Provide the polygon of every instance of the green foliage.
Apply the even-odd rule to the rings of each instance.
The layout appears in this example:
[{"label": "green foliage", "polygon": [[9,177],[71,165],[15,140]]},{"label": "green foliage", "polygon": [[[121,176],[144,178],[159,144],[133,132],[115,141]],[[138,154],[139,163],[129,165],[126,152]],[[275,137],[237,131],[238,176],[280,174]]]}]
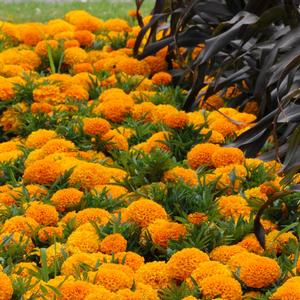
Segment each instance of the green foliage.
[{"label": "green foliage", "polygon": [[187,125],[182,128],[176,129],[171,129],[167,130],[172,134],[169,134],[164,142],[169,148],[178,161],[182,161],[182,160],[186,159],[187,154],[191,149],[194,145],[207,142],[212,132],[205,134],[201,134],[201,130],[203,129],[203,126],[199,127],[195,127],[194,125]]},{"label": "green foliage", "polygon": [[128,177],[122,182],[118,183],[123,185],[130,190],[135,190],[139,187],[155,182],[159,182],[163,176],[164,172],[170,169],[176,165],[176,161],[172,158],[170,153],[157,148],[146,155],[143,151],[125,152],[114,152],[113,157],[118,166],[122,167],[128,174]]},{"label": "green foliage", "polygon": [[157,105],[162,104],[168,104],[178,108],[179,109],[181,109],[184,102],[185,96],[182,89],[178,86],[174,87],[170,86],[158,86],[156,90],[157,91],[156,95],[152,96],[150,100],[151,100],[151,102]]},{"label": "green foliage", "polygon": [[159,295],[160,293],[160,299],[165,300],[181,300],[186,297],[189,296],[193,296],[198,298],[200,297],[200,293],[197,287],[195,287],[192,289],[188,286],[186,282],[184,282],[179,285],[173,283],[170,287],[160,290]]}]

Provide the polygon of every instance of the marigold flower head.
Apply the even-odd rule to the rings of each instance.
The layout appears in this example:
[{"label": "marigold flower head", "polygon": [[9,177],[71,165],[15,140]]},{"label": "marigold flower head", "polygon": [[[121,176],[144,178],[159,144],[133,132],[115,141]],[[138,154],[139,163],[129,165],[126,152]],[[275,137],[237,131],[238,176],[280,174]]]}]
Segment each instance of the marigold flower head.
[{"label": "marigold flower head", "polygon": [[5,101],[9,100],[13,98],[15,94],[13,87],[13,84],[8,82],[8,81],[1,80],[0,83],[0,101]]},{"label": "marigold flower head", "polygon": [[72,47],[64,50],[64,62],[68,65],[73,66],[73,65],[86,62],[87,58],[88,57],[86,51],[78,47]]},{"label": "marigold flower head", "polygon": [[58,213],[54,206],[47,204],[40,203],[36,201],[35,201],[30,204],[30,205],[26,211],[25,214],[26,217],[29,217],[33,219],[40,224],[47,226],[56,225],[56,222],[57,224],[59,218]]},{"label": "marigold flower head", "polygon": [[20,142],[12,141],[7,141],[9,142],[4,142],[0,143],[0,153],[4,152],[8,152],[16,150],[20,149],[19,148],[22,144]]},{"label": "marigold flower head", "polygon": [[209,258],[207,254],[200,250],[196,248],[186,248],[184,249],[179,251],[172,255],[167,264],[168,273],[170,274],[171,278],[176,279],[182,281],[189,277],[191,274],[197,267],[200,263],[207,261],[209,261]]},{"label": "marigold flower head", "polygon": [[178,111],[174,106],[167,104],[160,104],[155,107],[155,109],[153,109],[151,114],[152,116],[152,122],[156,123],[163,122],[165,116],[169,114],[174,114],[178,113]]},{"label": "marigold flower head", "polygon": [[27,236],[31,236],[34,231],[38,228],[39,224],[34,218],[22,216],[15,216],[5,221],[2,228],[3,232],[10,233],[19,232],[19,233],[27,235]]},{"label": "marigold flower head", "polygon": [[167,247],[170,240],[179,240],[180,238],[184,238],[186,235],[187,231],[184,225],[175,222],[171,222],[163,219],[157,219],[147,227],[149,233],[154,244],[156,244],[162,247]]},{"label": "marigold flower head", "polygon": [[187,184],[193,186],[198,184],[198,178],[197,174],[194,170],[190,169],[186,169],[181,167],[176,167],[166,172],[165,171],[163,178],[164,181],[176,182],[181,180]]},{"label": "marigold flower head", "polygon": [[[197,268],[191,273],[191,276],[197,283],[200,286],[202,280],[209,277],[216,275],[220,275],[226,277],[232,277],[232,274],[230,270],[227,266],[216,261],[207,261],[199,264]],[[191,287],[193,285],[191,280],[189,278],[187,281]]]},{"label": "marigold flower head", "polygon": [[[196,128],[201,126],[205,123],[205,119],[203,113],[202,113],[198,111],[194,112],[191,112],[187,113],[188,120],[188,124],[190,125],[194,125]],[[205,132],[204,134],[206,134]]]},{"label": "marigold flower head", "polygon": [[69,179],[69,183],[72,185],[79,185],[81,188],[86,189],[93,189],[95,186],[103,184],[107,184],[109,182],[110,176],[106,171],[105,167],[101,166],[100,164],[94,163],[89,163],[85,162],[76,166]]},{"label": "marigold flower head", "polygon": [[62,227],[58,227],[48,226],[39,230],[38,233],[39,240],[43,242],[52,241],[55,239],[61,239],[63,235],[63,229]]},{"label": "marigold flower head", "polygon": [[208,217],[205,213],[199,212],[193,212],[195,213],[190,213],[187,218],[189,222],[195,225],[198,225],[204,222],[208,221]]},{"label": "marigold flower head", "polygon": [[39,271],[38,270],[36,263],[32,262],[21,262],[17,264],[14,267],[12,272],[17,275],[21,277],[26,277],[30,276],[30,270],[35,272]]},{"label": "marigold flower head", "polygon": [[242,298],[242,291],[240,283],[236,280],[230,277],[222,275],[213,275],[215,276],[211,276],[204,279],[200,282],[200,287],[202,295],[204,299],[216,299],[218,296],[225,300],[241,300]]},{"label": "marigold flower head", "polygon": [[209,143],[218,144],[222,144],[226,141],[225,140],[224,136],[220,133],[214,130],[211,130],[207,128],[203,128],[200,133],[204,135],[210,134],[208,141]]},{"label": "marigold flower head", "polygon": [[46,41],[42,41],[38,42],[35,48],[35,53],[39,55],[40,56],[47,56],[48,54],[48,49],[50,49],[52,50],[57,48],[58,46],[58,42],[55,40],[44,40]]},{"label": "marigold flower head", "polygon": [[251,208],[248,205],[247,201],[242,197],[238,195],[232,195],[230,196],[221,196],[218,200],[218,206],[220,214],[227,218],[230,217],[234,218],[236,220],[240,217],[249,217],[251,212]]},{"label": "marigold flower head", "polygon": [[159,72],[155,74],[154,74],[152,78],[153,85],[154,84],[159,85],[169,85],[171,83],[172,79],[172,78],[171,74],[164,72]]},{"label": "marigold flower head", "polygon": [[1,271],[0,274],[0,298],[4,300],[9,300],[11,299],[13,294],[13,290],[12,283],[10,279],[6,274]]},{"label": "marigold flower head", "polygon": [[79,211],[76,216],[76,222],[77,226],[84,224],[88,222],[93,221],[99,224],[105,225],[106,224],[107,224],[110,218],[110,213],[104,209],[96,208],[86,208],[86,209]]},{"label": "marigold flower head", "polygon": [[86,300],[117,300],[116,295],[115,293],[111,292],[105,288],[99,285],[100,286],[94,286],[93,291],[84,298]]},{"label": "marigold flower head", "polygon": [[234,135],[238,130],[238,126],[232,122],[228,120],[223,118],[215,121],[210,124],[209,127],[212,130],[214,130],[220,133],[225,137],[229,137],[234,136]]},{"label": "marigold flower head", "polygon": [[204,108],[209,111],[213,110],[218,109],[224,106],[224,102],[223,98],[218,95],[212,95],[207,98],[205,102],[201,99],[200,103],[200,107],[203,108]]},{"label": "marigold flower head", "polygon": [[66,248],[69,253],[85,252],[86,253],[94,253],[98,252],[100,247],[100,242],[99,237],[96,232],[88,231],[82,231],[75,230],[68,238],[66,244]]},{"label": "marigold flower head", "polygon": [[116,234],[111,234],[107,236],[101,241],[100,246],[100,251],[106,254],[110,254],[119,252],[123,252],[126,251],[127,244],[127,240],[120,234],[118,233],[114,233]]},{"label": "marigold flower head", "polygon": [[64,102],[65,96],[61,91],[59,87],[55,85],[50,84],[48,85],[42,85],[34,89],[33,94],[34,101],[40,103],[44,103],[55,104]]},{"label": "marigold flower head", "polygon": [[104,263],[99,267],[98,271],[94,274],[90,273],[90,277],[95,280],[95,283],[102,286],[111,291],[115,292],[121,289],[131,288],[133,283],[134,272],[128,266],[119,264]]},{"label": "marigold flower head", "polygon": [[135,275],[135,279],[137,283],[141,283],[149,285],[153,288],[156,289],[166,288],[171,283],[171,279],[167,270],[167,266],[165,262],[159,261],[153,261],[155,262],[150,262],[145,264],[138,269]]},{"label": "marigold flower head", "polygon": [[178,128],[182,128],[187,125],[188,121],[188,118],[186,113],[182,111],[178,111],[174,113],[168,113],[164,116],[163,121],[168,127],[178,129]]},{"label": "marigold flower head", "polygon": [[212,164],[212,155],[218,150],[220,146],[210,143],[202,143],[204,144],[199,144],[195,146],[188,152],[187,156],[188,164],[194,169],[196,169],[202,166],[206,165],[211,166]]},{"label": "marigold flower head", "polygon": [[55,161],[47,159],[42,159],[37,161],[36,161],[31,164],[27,167],[26,166],[23,176],[24,183],[25,182],[40,184],[48,184],[53,183],[61,176],[62,172],[62,171],[61,167],[59,163]]},{"label": "marigold flower head", "polygon": [[134,120],[140,120],[142,119],[146,121],[147,122],[151,121],[152,115],[151,117],[151,112],[155,109],[155,105],[151,102],[142,102],[144,103],[134,105],[131,114]]},{"label": "marigold flower head", "polygon": [[131,203],[128,207],[128,212],[130,219],[142,227],[146,227],[156,220],[159,219],[167,219],[167,214],[164,208],[159,204],[151,200],[143,198],[140,199]]},{"label": "marigold flower head", "polygon": [[128,150],[129,146],[126,138],[116,130],[110,130],[102,136],[102,140],[107,142],[106,146],[105,144],[105,149],[108,151],[115,149],[126,151]]},{"label": "marigold flower head", "polygon": [[83,196],[83,192],[80,191],[74,188],[67,188],[65,189],[59,190],[52,195],[51,200],[52,204],[56,207],[57,211],[62,212],[66,210],[71,209],[75,207],[80,203],[81,199]]},{"label": "marigold flower head", "polygon": [[273,300],[284,300],[299,299],[300,297],[300,276],[296,276],[287,280],[283,285],[279,287],[276,291],[271,297],[270,299]]},{"label": "marigold flower head", "polygon": [[161,131],[154,134],[146,141],[146,145],[145,150],[148,150],[145,152],[150,152],[155,149],[158,148],[165,151],[169,151],[170,150],[168,146],[164,143],[170,134],[169,133],[165,131]]},{"label": "marigold flower head", "polygon": [[233,245],[227,246],[228,245],[224,245],[222,246],[216,247],[215,250],[214,248],[210,254],[210,256],[211,260],[218,261],[224,264],[228,264],[227,263],[231,258],[233,256],[238,253],[244,252],[248,253],[246,249],[241,246],[237,245]]},{"label": "marigold flower head", "polygon": [[266,249],[270,252],[281,253],[285,245],[286,246],[289,242],[291,240],[295,240],[293,241],[298,242],[296,236],[294,236],[292,232],[286,232],[281,234],[278,230],[272,230],[271,232],[267,234],[266,239]]},{"label": "marigold flower head", "polygon": [[[80,47],[80,43],[76,40],[74,39],[70,39],[72,40],[65,40],[64,43],[64,49],[73,48],[78,48]],[[76,65],[78,65],[78,63],[76,64],[74,64],[73,67]]]},{"label": "marigold flower head", "polygon": [[27,236],[18,232],[11,233],[7,233],[5,232],[1,234],[0,235],[0,241],[2,241],[3,246],[2,251],[8,251],[9,248],[18,246],[21,249],[27,254],[31,252],[33,250],[34,246],[34,245],[30,237]]},{"label": "marigold flower head", "polygon": [[101,118],[84,118],[83,121],[83,129],[85,133],[92,135],[102,135],[108,132],[111,128],[110,123],[105,120]]},{"label": "marigold flower head", "polygon": [[238,272],[240,280],[246,285],[252,288],[264,288],[269,286],[274,283],[280,278],[281,270],[277,262],[273,259],[266,257],[261,256],[251,253],[246,254],[244,253],[240,253],[233,256],[228,263],[231,268],[233,272]]},{"label": "marigold flower head", "polygon": [[212,162],[215,168],[226,166],[232,164],[241,164],[243,163],[245,159],[244,154],[240,149],[236,148],[218,148],[212,155]]},{"label": "marigold flower head", "polygon": [[128,22],[122,19],[114,18],[116,19],[111,19],[107,20],[104,24],[104,26],[108,31],[123,32],[123,31],[127,32],[131,31],[131,29],[129,25],[128,26]]},{"label": "marigold flower head", "polygon": [[152,75],[157,73],[162,72],[167,70],[167,64],[164,58],[163,58],[156,56],[149,56],[144,59],[144,60],[148,65],[150,69],[150,74]]},{"label": "marigold flower head", "polygon": [[66,152],[70,151],[75,150],[75,145],[73,142],[60,138],[53,138],[55,139],[50,139],[46,144],[42,146],[41,150],[47,155],[49,155],[58,152]]},{"label": "marigold flower head", "polygon": [[84,300],[88,294],[90,294],[94,289],[94,285],[85,281],[78,280],[76,281],[67,281],[63,283],[59,289],[61,296],[62,299],[73,299]]},{"label": "marigold flower head", "polygon": [[118,260],[120,264],[121,263],[128,266],[135,272],[143,265],[144,265],[144,257],[134,252],[129,251],[127,252],[118,252],[114,254],[115,261],[116,260]]},{"label": "marigold flower head", "polygon": [[264,251],[264,250],[260,245],[257,239],[254,234],[250,234],[250,235],[245,236],[242,241],[237,244],[243,247],[250,252],[261,255]]},{"label": "marigold flower head", "polygon": [[95,39],[95,36],[90,31],[86,30],[79,30],[74,32],[74,37],[80,44],[80,46],[91,46]]}]

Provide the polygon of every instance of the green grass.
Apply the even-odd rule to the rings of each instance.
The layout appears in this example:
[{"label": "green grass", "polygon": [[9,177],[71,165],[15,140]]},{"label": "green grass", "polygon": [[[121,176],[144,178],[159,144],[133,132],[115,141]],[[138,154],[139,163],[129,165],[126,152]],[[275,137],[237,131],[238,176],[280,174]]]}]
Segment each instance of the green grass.
[{"label": "green grass", "polygon": [[[15,23],[30,22],[46,22],[51,19],[62,18],[66,12],[76,9],[85,10],[102,19],[117,18],[127,18],[127,13],[129,9],[135,8],[135,0],[127,1],[121,0],[117,1],[101,0],[88,0],[87,3],[78,2],[66,3],[62,1],[59,3],[46,3],[42,1],[37,1],[25,0],[22,3],[0,3],[0,20],[10,21]],[[144,15],[149,14],[154,5],[154,0],[146,0],[143,5],[142,14]]]}]

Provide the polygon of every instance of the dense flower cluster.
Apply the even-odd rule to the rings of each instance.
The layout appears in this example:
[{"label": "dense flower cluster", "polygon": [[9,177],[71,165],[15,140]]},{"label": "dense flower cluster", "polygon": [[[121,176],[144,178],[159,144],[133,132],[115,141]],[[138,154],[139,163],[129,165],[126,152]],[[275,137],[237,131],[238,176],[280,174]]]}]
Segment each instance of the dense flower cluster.
[{"label": "dense flower cluster", "polygon": [[[254,218],[260,206],[276,193],[284,190],[280,163],[247,158],[242,150],[225,145],[255,124],[256,115],[230,108],[230,98],[222,93],[210,97],[193,112],[183,112],[181,99],[187,94],[182,88],[173,86],[164,48],[153,55],[140,60],[133,57],[133,46],[140,30],[137,24],[135,11],[130,11],[130,22],[122,19],[101,20],[84,11],[77,10],[68,12],[63,19],[52,20],[45,24],[36,23],[20,24],[1,22],[0,83],[0,266],[0,300],[19,299],[141,300],[176,299],[212,299],[237,300],[260,296],[264,299],[281,300],[300,299],[300,284],[299,243],[296,226],[284,228],[290,220],[285,220],[290,208],[299,205],[299,195],[290,194],[275,201],[274,206],[263,217],[261,223],[266,233],[265,250],[254,235]],[[176,59],[168,58],[174,67],[178,66]],[[299,183],[299,173],[295,178],[295,183]]]}]

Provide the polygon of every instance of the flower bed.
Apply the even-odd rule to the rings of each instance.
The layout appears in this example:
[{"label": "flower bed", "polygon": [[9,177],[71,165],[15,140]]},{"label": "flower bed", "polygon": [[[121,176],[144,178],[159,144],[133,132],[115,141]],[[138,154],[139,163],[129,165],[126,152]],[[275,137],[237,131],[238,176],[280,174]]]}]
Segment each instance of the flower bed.
[{"label": "flower bed", "polygon": [[[212,97],[194,112],[186,113],[182,109],[185,90],[172,85],[172,76],[167,72],[166,48],[142,60],[133,59],[132,51],[139,29],[131,11],[131,22],[119,19],[103,21],[83,11],[70,11],[63,20],[52,20],[47,23],[14,24],[2,22],[0,64],[0,124],[2,132],[0,147],[0,224],[1,231],[0,258],[0,299],[187,299],[300,299],[300,270],[297,214],[299,193],[282,193],[286,188],[282,183],[281,165],[274,161],[265,162],[255,158],[249,158],[238,148],[222,147],[256,124],[255,107],[246,107],[243,112],[229,107],[232,90]],[[271,197],[279,194],[273,207],[266,210],[261,221],[266,234],[265,250],[254,234],[254,219],[260,207]],[[293,181],[299,183],[299,174]]]}]

